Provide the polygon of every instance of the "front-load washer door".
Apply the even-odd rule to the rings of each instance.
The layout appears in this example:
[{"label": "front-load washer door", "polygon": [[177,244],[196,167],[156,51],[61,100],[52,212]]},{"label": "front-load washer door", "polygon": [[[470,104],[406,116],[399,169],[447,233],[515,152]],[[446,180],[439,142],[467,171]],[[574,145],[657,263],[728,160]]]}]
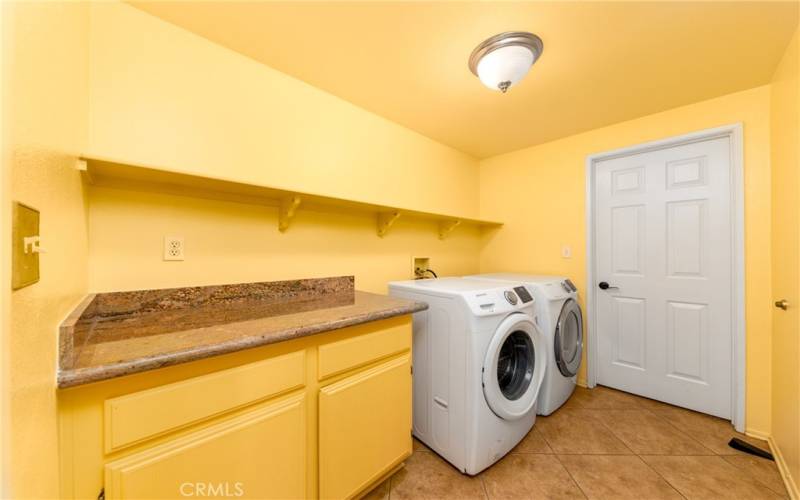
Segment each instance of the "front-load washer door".
[{"label": "front-load washer door", "polygon": [[529,413],[534,407],[544,375],[547,361],[544,338],[534,324],[524,314],[513,314],[501,322],[490,343],[485,358],[482,373],[482,384],[486,401],[490,408],[498,417],[508,420],[521,418]]},{"label": "front-load washer door", "polygon": [[566,377],[572,377],[576,375],[580,366],[583,347],[583,330],[581,310],[577,302],[573,299],[568,299],[564,304],[558,319],[554,337],[554,347],[556,363],[561,374]]}]

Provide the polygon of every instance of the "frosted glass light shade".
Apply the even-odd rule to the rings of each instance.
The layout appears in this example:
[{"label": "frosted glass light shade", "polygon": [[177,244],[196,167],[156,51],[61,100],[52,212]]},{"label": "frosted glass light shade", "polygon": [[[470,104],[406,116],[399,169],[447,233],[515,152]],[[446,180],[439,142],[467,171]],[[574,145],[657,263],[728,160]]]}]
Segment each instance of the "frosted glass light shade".
[{"label": "frosted glass light shade", "polygon": [[505,92],[512,86],[522,80],[542,54],[543,44],[540,38],[532,33],[524,32],[506,32],[494,36],[484,41],[474,49],[469,59],[469,68],[481,81],[485,85],[491,89]]},{"label": "frosted glass light shade", "polygon": [[493,90],[501,90],[509,88],[522,80],[529,71],[535,60],[533,52],[527,47],[512,45],[497,49],[485,55],[479,62],[477,66],[478,77],[484,85]]}]

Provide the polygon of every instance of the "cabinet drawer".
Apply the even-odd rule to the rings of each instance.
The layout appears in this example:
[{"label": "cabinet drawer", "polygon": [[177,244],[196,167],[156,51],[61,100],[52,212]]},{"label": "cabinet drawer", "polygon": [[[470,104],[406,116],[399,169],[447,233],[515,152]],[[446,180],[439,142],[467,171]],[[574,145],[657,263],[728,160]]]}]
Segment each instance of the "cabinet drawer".
[{"label": "cabinet drawer", "polygon": [[410,318],[400,325],[391,326],[373,333],[362,335],[323,345],[319,347],[319,378],[323,379],[386,357],[409,350],[411,346],[412,333]]},{"label": "cabinet drawer", "polygon": [[137,442],[238,407],[288,391],[305,386],[305,350],[238,367],[111,399],[105,400],[105,449],[107,453]]},{"label": "cabinet drawer", "polygon": [[105,465],[105,490],[107,499],[162,499],[188,497],[235,497],[261,499],[300,499],[306,497],[306,422],[305,395],[299,395],[251,411],[208,428]]}]

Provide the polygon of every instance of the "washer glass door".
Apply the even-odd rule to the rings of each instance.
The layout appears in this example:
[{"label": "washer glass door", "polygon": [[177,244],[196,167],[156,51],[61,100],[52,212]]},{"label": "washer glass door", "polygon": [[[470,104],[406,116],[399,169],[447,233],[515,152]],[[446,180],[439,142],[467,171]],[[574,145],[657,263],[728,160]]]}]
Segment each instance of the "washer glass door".
[{"label": "washer glass door", "polygon": [[521,418],[530,412],[535,404],[544,373],[546,361],[543,338],[538,330],[525,314],[512,314],[501,323],[491,341],[485,358],[482,376],[483,390],[488,405],[497,416],[511,420]]},{"label": "washer glass door", "polygon": [[556,363],[562,375],[566,377],[572,377],[576,375],[580,366],[583,346],[583,331],[581,310],[577,302],[572,299],[568,299],[563,306],[557,322],[554,341],[554,346]]},{"label": "washer glass door", "polygon": [[532,380],[535,364],[535,351],[532,340],[529,334],[517,329],[507,336],[500,348],[497,369],[498,385],[503,395],[510,400],[518,400],[528,389]]}]

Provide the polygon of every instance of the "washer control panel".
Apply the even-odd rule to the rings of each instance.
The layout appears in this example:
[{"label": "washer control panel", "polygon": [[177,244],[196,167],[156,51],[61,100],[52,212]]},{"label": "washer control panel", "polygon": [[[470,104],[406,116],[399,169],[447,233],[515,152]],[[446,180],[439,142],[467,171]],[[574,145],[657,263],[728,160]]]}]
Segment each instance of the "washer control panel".
[{"label": "washer control panel", "polygon": [[514,288],[514,290],[519,297],[523,303],[527,303],[533,301],[533,298],[528,291],[524,286],[519,286]]},{"label": "washer control panel", "polygon": [[478,316],[483,316],[506,313],[517,311],[522,311],[533,315],[533,305],[536,301],[532,297],[530,301],[523,300],[523,296],[511,288],[499,287],[495,289],[464,294],[463,296],[471,310]]},{"label": "washer control panel", "polygon": [[571,280],[567,279],[566,279],[561,283],[563,288],[569,293],[575,292],[577,291],[577,287],[573,284]]}]

